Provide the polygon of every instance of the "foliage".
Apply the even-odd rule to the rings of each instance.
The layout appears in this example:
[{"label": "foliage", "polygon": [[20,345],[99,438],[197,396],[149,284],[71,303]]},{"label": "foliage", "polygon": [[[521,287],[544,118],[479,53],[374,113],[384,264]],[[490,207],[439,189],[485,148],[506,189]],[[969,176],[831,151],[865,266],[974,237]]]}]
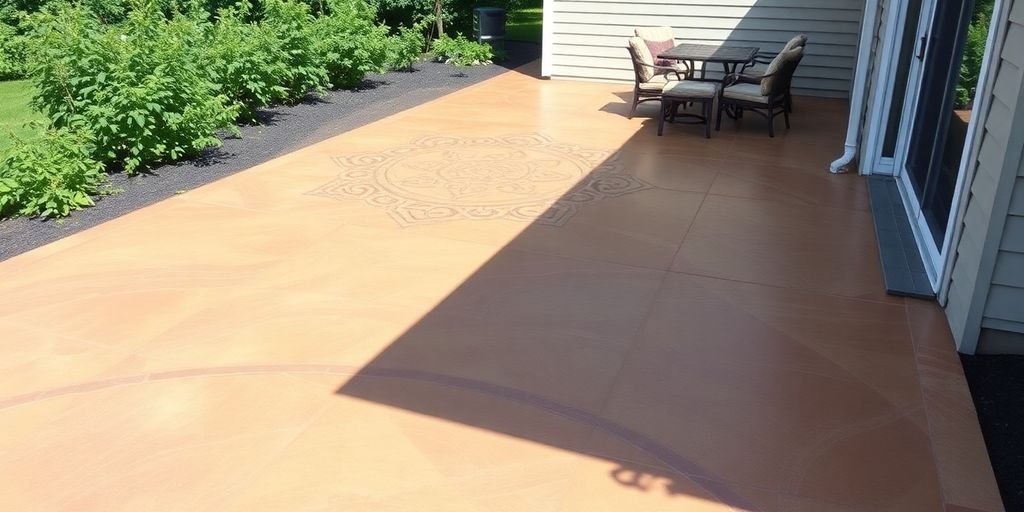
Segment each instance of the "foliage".
[{"label": "foliage", "polygon": [[427,16],[410,27],[400,26],[397,33],[390,38],[387,59],[387,67],[391,69],[411,69],[413,64],[419,59],[426,50],[427,40],[427,31],[434,21],[433,16]]},{"label": "foliage", "polygon": [[265,4],[262,25],[280,42],[282,50],[287,57],[288,73],[282,86],[288,91],[287,99],[293,101],[303,98],[308,92],[324,90],[330,83],[327,69],[318,62],[318,45],[315,39],[316,33],[310,28],[314,20],[307,5],[287,0],[267,0]]},{"label": "foliage", "polygon": [[432,49],[433,53],[438,60],[461,66],[483,64],[491,62],[495,57],[493,48],[487,44],[468,40],[461,35],[453,38],[443,35],[434,41]]},{"label": "foliage", "polygon": [[[505,8],[509,13],[525,7],[538,7],[542,4],[537,0],[443,0],[442,7],[442,17],[446,34],[464,35],[468,37],[472,35],[473,23],[472,17],[474,8],[481,7],[496,7]],[[376,0],[380,18],[383,22],[391,26],[411,26],[424,17],[433,14],[434,6],[434,0]]]},{"label": "foliage", "polygon": [[0,80],[8,80],[22,78],[26,75],[27,49],[27,38],[25,34],[28,26],[26,22],[27,14],[22,11],[15,10],[10,6],[0,7]]},{"label": "foliage", "polygon": [[147,164],[178,159],[219,143],[214,134],[216,130],[232,127],[235,112],[207,78],[194,60],[191,45],[200,40],[195,21],[180,17],[167,21],[149,4],[133,11],[124,24],[113,26],[103,25],[88,11],[80,7],[65,7],[54,13],[37,39],[36,60],[32,68],[32,78],[37,89],[33,104],[49,117],[52,127],[88,131],[94,135],[97,159],[134,172]]},{"label": "foliage", "polygon": [[328,82],[330,86],[349,88],[359,85],[367,73],[384,71],[390,45],[387,26],[375,24],[375,12],[360,0],[335,0],[330,3],[330,14],[316,18],[309,28],[314,40],[313,50],[317,63],[325,69]]},{"label": "foliage", "polygon": [[291,80],[290,60],[276,34],[263,25],[244,21],[249,15],[248,4],[240,4],[235,8],[223,9],[219,12],[217,23],[206,25],[206,37],[197,57],[203,62],[208,76],[217,86],[220,94],[230,99],[238,109],[239,119],[245,122],[255,122],[257,109],[288,99],[290,91],[283,85]]},{"label": "foliage", "polygon": [[68,215],[71,211],[93,205],[92,196],[98,194],[106,179],[102,164],[93,158],[94,149],[91,137],[81,131],[73,132],[66,129],[52,130],[34,143],[21,143],[5,158],[0,162],[0,217],[21,216],[61,217]]},{"label": "foliage", "polygon": [[984,58],[995,0],[979,0],[976,4],[973,18],[968,28],[963,57],[960,68],[955,100],[957,108],[964,108],[971,104],[975,96]]}]

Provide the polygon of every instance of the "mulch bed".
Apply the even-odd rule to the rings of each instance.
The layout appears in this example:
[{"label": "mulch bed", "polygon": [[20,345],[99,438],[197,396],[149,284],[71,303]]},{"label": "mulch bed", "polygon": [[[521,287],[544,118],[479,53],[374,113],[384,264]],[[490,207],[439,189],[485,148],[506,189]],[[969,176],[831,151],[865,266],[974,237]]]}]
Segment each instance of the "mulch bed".
[{"label": "mulch bed", "polygon": [[999,355],[995,356],[960,356],[968,380],[991,461],[1007,512],[1024,512],[1024,356]]}]

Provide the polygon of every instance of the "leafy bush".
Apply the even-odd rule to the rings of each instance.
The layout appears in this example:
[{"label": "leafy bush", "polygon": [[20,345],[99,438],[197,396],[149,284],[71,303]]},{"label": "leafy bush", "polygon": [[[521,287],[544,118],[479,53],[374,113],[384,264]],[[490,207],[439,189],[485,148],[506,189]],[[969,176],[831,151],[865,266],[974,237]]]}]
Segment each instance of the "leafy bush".
[{"label": "leafy bush", "polygon": [[308,92],[324,90],[330,83],[327,68],[318,62],[318,44],[315,38],[317,34],[311,28],[314,19],[310,13],[310,9],[307,5],[288,0],[266,0],[262,25],[281,43],[281,49],[287,57],[288,72],[283,87],[288,91],[287,99],[293,101],[303,98]]},{"label": "leafy bush", "polygon": [[249,15],[248,5],[240,4],[238,8],[220,10],[217,23],[207,25],[206,37],[198,56],[203,63],[209,77],[218,87],[220,94],[228,98],[237,106],[240,120],[247,122],[256,122],[255,110],[289,98],[289,91],[283,84],[288,83],[291,78],[289,66],[289,57],[284,51],[277,35],[262,25],[244,21]]},{"label": "leafy bush", "polygon": [[333,87],[354,87],[360,84],[367,73],[383,71],[388,57],[389,43],[387,27],[374,23],[375,12],[360,0],[336,0],[330,3],[330,14],[315,19],[309,28],[315,39],[314,50],[317,62],[325,68],[329,84]]},{"label": "leafy bush", "polygon": [[95,151],[92,138],[83,132],[74,132],[64,129],[50,131],[42,138],[30,144],[20,143],[0,164],[0,218],[20,215],[25,216],[60,217],[68,215],[71,211],[93,205],[92,196],[98,194],[106,179],[102,164],[91,156]]},{"label": "leafy bush", "polygon": [[27,38],[25,34],[28,26],[26,20],[28,16],[25,12],[16,10],[11,6],[0,7],[0,80],[6,80],[17,79],[25,77],[27,72]]},{"label": "leafy bush", "polygon": [[400,26],[397,33],[390,38],[387,59],[387,68],[392,69],[411,69],[413,64],[420,59],[426,48],[426,32],[433,21],[433,17],[426,17],[410,27]]},{"label": "leafy bush", "polygon": [[483,64],[490,63],[495,57],[493,48],[487,44],[468,40],[461,35],[454,38],[442,36],[434,41],[432,49],[434,56],[439,60],[461,66]]},{"label": "leafy bush", "polygon": [[205,76],[193,58],[192,46],[202,39],[195,21],[180,17],[167,21],[149,4],[132,12],[124,24],[113,26],[103,25],[83,7],[63,7],[50,17],[38,37],[34,39],[36,61],[30,72],[38,93],[33,100],[35,106],[50,118],[52,127],[88,131],[94,135],[97,159],[132,172],[147,164],[178,159],[219,143],[214,134],[219,129],[232,129],[236,111]]},{"label": "leafy bush", "polygon": [[973,101],[980,76],[985,53],[994,5],[994,0],[979,0],[976,4],[971,24],[969,25],[956,90],[956,107],[961,108],[966,107]]}]

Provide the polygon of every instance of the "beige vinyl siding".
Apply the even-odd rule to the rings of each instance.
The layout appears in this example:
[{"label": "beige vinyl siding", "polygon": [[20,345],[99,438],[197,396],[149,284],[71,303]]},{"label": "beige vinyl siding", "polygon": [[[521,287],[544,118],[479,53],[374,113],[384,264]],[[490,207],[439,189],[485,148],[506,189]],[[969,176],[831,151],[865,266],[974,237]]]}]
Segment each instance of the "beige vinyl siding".
[{"label": "beige vinyl siding", "polygon": [[[632,81],[632,72],[625,46],[626,38],[633,35],[634,27],[666,25],[673,27],[677,42],[687,42],[759,47],[763,51],[777,51],[797,33],[807,33],[810,42],[794,82],[796,94],[844,97],[848,95],[855,63],[860,21],[865,0],[646,0],[642,2],[593,0],[548,0],[544,19],[552,25],[548,68],[553,78]],[[709,65],[709,71],[721,76],[721,65]]]},{"label": "beige vinyl siding", "polygon": [[[951,327],[962,352],[986,351],[984,346],[986,337],[999,338],[999,350],[1007,350],[1005,333],[1011,332],[1024,334],[1024,167],[1021,162],[1024,139],[1024,53],[1019,50],[1024,47],[1024,0],[1016,0],[1011,7],[1004,44],[1000,51],[991,101],[981,136],[982,140],[974,174],[969,191],[961,238],[958,242],[946,309]],[[1024,353],[1024,336],[1020,337],[1019,351]]]}]

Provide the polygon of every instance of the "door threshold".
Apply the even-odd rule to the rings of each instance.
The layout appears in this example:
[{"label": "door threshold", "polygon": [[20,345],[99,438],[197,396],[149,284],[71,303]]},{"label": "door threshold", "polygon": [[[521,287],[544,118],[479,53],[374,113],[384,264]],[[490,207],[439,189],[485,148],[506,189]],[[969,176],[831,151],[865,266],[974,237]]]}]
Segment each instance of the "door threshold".
[{"label": "door threshold", "polygon": [[895,178],[887,176],[868,176],[870,202],[886,290],[889,295],[904,296],[925,299],[935,299],[936,295],[926,272],[923,260],[915,239]]}]

